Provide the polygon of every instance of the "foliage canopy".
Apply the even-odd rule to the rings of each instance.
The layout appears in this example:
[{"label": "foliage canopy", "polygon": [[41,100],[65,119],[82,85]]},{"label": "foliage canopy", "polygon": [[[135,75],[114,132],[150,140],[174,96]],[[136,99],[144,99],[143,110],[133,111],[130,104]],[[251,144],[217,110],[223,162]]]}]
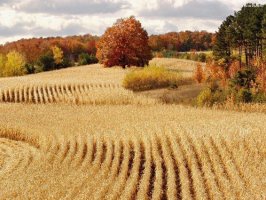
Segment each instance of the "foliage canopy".
[{"label": "foliage canopy", "polygon": [[140,22],[133,17],[123,19],[119,19],[112,27],[108,28],[97,44],[97,53],[96,55],[99,61],[107,67],[111,67],[116,65],[125,67],[126,66],[143,66],[147,65],[149,61],[152,57],[150,48],[148,44],[148,40],[149,40],[147,32],[143,29]]}]

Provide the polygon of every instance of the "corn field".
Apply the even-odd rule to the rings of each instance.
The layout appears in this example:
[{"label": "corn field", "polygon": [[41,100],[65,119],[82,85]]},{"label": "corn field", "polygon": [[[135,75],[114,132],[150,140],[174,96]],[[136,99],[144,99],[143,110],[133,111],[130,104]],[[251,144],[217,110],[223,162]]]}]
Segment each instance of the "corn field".
[{"label": "corn field", "polygon": [[[45,199],[263,199],[265,194],[265,157],[266,153],[264,115],[251,115],[232,113],[228,113],[228,120],[224,119],[214,124],[205,124],[212,118],[224,116],[227,112],[194,109],[182,107],[161,105],[144,107],[130,105],[112,106],[88,106],[84,107],[67,105],[23,105],[25,106],[7,104],[0,107],[1,113],[10,112],[0,120],[1,127],[6,127],[0,130],[0,167],[0,186],[2,199],[28,199],[32,198]],[[16,116],[17,123],[10,121]],[[148,114],[156,117],[149,120]]]},{"label": "corn field", "polygon": [[12,88],[7,88],[3,90],[0,90],[0,102],[9,103],[33,103],[38,104],[59,103],[82,104],[91,104],[95,105],[102,104],[109,104],[113,105],[120,104],[155,104],[157,101],[143,97],[141,97],[136,95],[131,91],[126,90],[122,88],[122,86],[115,84],[108,84],[102,83],[97,84],[93,83],[89,84],[85,83],[75,84],[70,83],[70,84],[64,83],[66,84],[55,84],[51,85],[47,84],[43,85],[33,84],[35,85],[23,85]]},{"label": "corn field", "polygon": [[[90,74],[90,80],[86,82],[82,78],[77,81],[70,81],[69,74],[83,74],[80,68],[70,72],[62,71],[40,75],[43,79],[32,76],[26,77],[8,78],[0,80],[0,115],[0,199],[93,199],[97,200],[134,199],[169,199],[196,200],[225,199],[264,200],[266,196],[266,128],[265,124],[266,115],[262,113],[247,113],[231,111],[213,110],[205,108],[201,109],[176,105],[164,105],[152,99],[140,96],[123,89],[116,78],[113,74],[107,75],[108,69],[97,69],[93,67],[92,72],[96,74],[94,79]],[[98,80],[98,73],[109,81]],[[62,80],[55,74],[64,74]],[[52,78],[56,76],[57,82]]]}]

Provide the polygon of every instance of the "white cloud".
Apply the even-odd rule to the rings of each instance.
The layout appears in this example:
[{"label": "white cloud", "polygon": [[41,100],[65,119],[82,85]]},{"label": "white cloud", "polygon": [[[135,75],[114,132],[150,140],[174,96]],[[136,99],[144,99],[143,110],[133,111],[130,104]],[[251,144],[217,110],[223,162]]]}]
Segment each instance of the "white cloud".
[{"label": "white cloud", "polygon": [[83,0],[63,0],[65,1],[59,0],[28,0],[21,3],[16,4],[13,6],[16,10],[21,11],[32,13],[50,13],[55,15],[66,14],[71,14],[78,15],[89,14],[110,13],[114,13],[123,9],[127,8],[129,5],[129,3],[125,1],[121,0],[120,1],[114,0],[89,0],[91,1]]},{"label": "white cloud", "polygon": [[181,5],[176,6],[174,2],[175,1],[170,1],[166,0],[164,1],[160,1],[155,9],[144,9],[140,11],[141,16],[160,18],[164,17],[167,18],[184,18],[205,19],[216,19],[220,20],[223,19],[230,14],[234,12],[233,11],[229,6],[222,2],[216,1],[188,0],[190,1],[185,2]]},{"label": "white cloud", "polygon": [[8,41],[12,41],[21,38],[53,36],[77,35],[87,33],[101,35],[107,27],[112,25],[118,18],[134,15],[139,19],[150,34],[186,30],[199,30],[216,31],[223,18],[229,14],[233,14],[233,10],[239,10],[246,2],[265,3],[265,0],[172,0],[77,0],[8,0],[0,0],[0,44]]}]

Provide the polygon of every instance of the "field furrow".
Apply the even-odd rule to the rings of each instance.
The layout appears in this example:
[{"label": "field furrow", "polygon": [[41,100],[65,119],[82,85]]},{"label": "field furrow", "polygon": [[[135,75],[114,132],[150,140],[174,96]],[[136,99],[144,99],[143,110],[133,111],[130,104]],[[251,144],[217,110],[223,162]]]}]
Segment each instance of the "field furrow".
[{"label": "field furrow", "polygon": [[108,199],[112,200],[117,199],[120,194],[120,193],[125,185],[126,181],[127,181],[129,168],[130,152],[130,147],[129,143],[124,142],[123,145],[124,146],[123,151],[123,157],[122,162],[117,175],[116,179],[114,183],[109,189],[109,193],[106,197],[106,199]]},{"label": "field furrow", "polygon": [[201,198],[206,199],[210,199],[210,195],[208,189],[207,191],[206,181],[204,178],[204,172],[203,174],[202,164],[199,159],[195,151],[193,144],[192,143],[191,145],[186,136],[182,135],[187,133],[183,133],[180,138],[178,138],[179,141],[183,152],[186,158],[188,166],[187,165],[188,170],[188,174],[190,181],[191,187],[190,189],[192,198],[196,198],[197,199]]},{"label": "field furrow", "polygon": [[[130,200],[139,199],[147,200],[151,199],[206,200],[216,199],[263,200],[266,193],[264,180],[266,173],[266,155],[264,114],[253,114],[249,116],[245,114],[196,109],[173,105],[140,106],[134,105],[83,105],[55,104],[51,101],[64,101],[71,98],[75,99],[77,93],[82,94],[82,102],[88,92],[119,87],[114,84],[85,84],[81,83],[73,84],[61,83],[39,86],[22,86],[2,93],[2,100],[13,99],[12,101],[39,102],[40,106],[35,103],[22,104],[18,103],[0,103],[0,168],[0,199],[78,199],[107,200],[126,199]],[[218,112],[217,120],[227,113],[228,119],[206,124],[205,116],[210,122]],[[240,130],[239,124],[247,126],[251,129]],[[106,97],[107,93],[100,97]],[[99,100],[97,96],[95,102]]]},{"label": "field furrow", "polygon": [[176,179],[177,193],[178,191],[177,197],[180,199],[184,199],[184,200],[188,199],[192,199],[192,196],[194,196],[193,185],[192,181],[191,180],[191,173],[188,167],[188,162],[185,157],[185,153],[182,151],[181,146],[179,142],[177,142],[177,138],[173,136],[173,135],[172,131],[167,138],[169,146],[173,154],[174,159],[175,161],[176,177],[179,177]]}]

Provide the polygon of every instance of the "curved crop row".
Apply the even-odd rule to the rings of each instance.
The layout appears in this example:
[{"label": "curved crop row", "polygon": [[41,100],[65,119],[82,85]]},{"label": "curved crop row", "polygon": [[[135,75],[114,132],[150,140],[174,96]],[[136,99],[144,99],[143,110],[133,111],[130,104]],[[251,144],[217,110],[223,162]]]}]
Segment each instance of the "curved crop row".
[{"label": "curved crop row", "polygon": [[[155,134],[151,137],[143,139],[135,137],[116,139],[109,135],[103,136],[91,136],[78,134],[74,137],[54,136],[38,147],[29,143],[30,139],[23,139],[13,136],[10,131],[0,133],[0,188],[4,197],[9,198],[12,193],[9,188],[4,188],[4,184],[10,184],[10,180],[16,180],[15,175],[24,174],[20,178],[27,184],[20,186],[11,181],[15,190],[26,189],[24,194],[30,195],[33,187],[42,187],[31,177],[38,177],[45,183],[54,198],[79,199],[201,199],[244,199],[253,198],[246,180],[247,174],[243,180],[238,166],[241,161],[233,159],[232,151],[236,151],[225,138],[217,137],[211,137],[195,138],[183,133],[169,133]],[[40,189],[36,188],[35,194],[48,198]],[[58,188],[53,188],[55,178],[62,185]],[[67,183],[71,184],[62,186]]]},{"label": "curved crop row", "polygon": [[145,104],[154,104],[155,100],[150,99],[143,97],[137,96],[132,92],[124,89],[120,86],[115,84],[47,84],[41,85],[35,84],[37,85],[25,85],[19,86],[12,88],[7,88],[0,91],[0,102],[13,103],[33,103],[37,104],[58,103],[85,104]]}]

